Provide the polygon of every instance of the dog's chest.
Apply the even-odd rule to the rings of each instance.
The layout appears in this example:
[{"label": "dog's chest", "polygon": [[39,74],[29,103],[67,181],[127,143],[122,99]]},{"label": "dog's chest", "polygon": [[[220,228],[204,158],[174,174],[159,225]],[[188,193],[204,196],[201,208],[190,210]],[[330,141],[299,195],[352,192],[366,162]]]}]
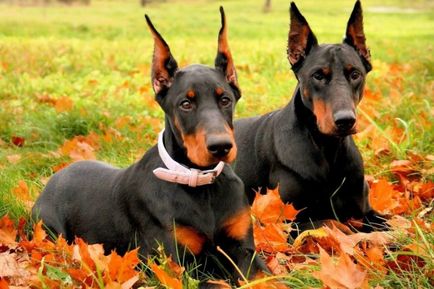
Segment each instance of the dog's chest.
[{"label": "dog's chest", "polygon": [[195,255],[199,254],[208,243],[212,245],[222,238],[229,238],[235,240],[243,240],[247,235],[251,226],[250,210],[249,207],[244,205],[238,200],[227,197],[225,198],[214,198],[197,200],[188,207],[185,207],[183,214],[175,217],[175,225],[173,229],[174,237],[177,243],[186,247]]}]

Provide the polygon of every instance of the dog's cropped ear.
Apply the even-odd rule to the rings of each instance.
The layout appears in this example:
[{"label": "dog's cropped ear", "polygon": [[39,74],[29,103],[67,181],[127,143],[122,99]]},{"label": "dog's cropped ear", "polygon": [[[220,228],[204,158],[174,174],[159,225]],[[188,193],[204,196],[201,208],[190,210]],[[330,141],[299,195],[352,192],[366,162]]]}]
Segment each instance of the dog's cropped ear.
[{"label": "dog's cropped ear", "polygon": [[294,2],[291,2],[290,9],[290,27],[288,37],[288,44],[287,53],[288,59],[294,71],[296,72],[309,52],[313,47],[318,45],[317,39],[311,30],[305,18],[300,12]]},{"label": "dog's cropped ear", "polygon": [[359,0],[356,2],[351,15],[348,22],[344,42],[345,43],[353,47],[357,51],[360,56],[368,73],[372,68],[370,60],[370,54],[369,50],[366,45],[366,40],[363,27],[363,16],[361,4]]},{"label": "dog's cropped ear", "polygon": [[153,88],[156,95],[168,89],[172,84],[174,75],[178,68],[177,62],[171,54],[169,46],[159,33],[155,28],[147,14],[145,16],[146,20],[149,28],[153,36],[154,40],[154,49],[153,56],[151,77],[152,83]]},{"label": "dog's cropped ear", "polygon": [[[219,32],[218,39],[218,50],[217,55],[215,61],[215,67],[223,72],[228,83],[235,89],[239,92],[239,88],[238,83],[237,76],[234,63],[229,46],[227,38],[227,28],[225,15],[223,7],[220,7],[221,21],[221,28]],[[236,96],[239,97],[240,95]]]}]

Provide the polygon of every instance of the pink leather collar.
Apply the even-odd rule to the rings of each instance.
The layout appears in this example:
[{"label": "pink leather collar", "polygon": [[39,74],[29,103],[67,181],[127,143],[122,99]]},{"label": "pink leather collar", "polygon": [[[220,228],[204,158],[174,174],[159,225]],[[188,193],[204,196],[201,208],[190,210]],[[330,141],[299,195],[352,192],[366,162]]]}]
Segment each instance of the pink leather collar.
[{"label": "pink leather collar", "polygon": [[214,169],[202,171],[202,170],[192,168],[188,168],[172,159],[165,148],[163,141],[163,137],[164,129],[159,133],[158,142],[158,149],[159,155],[163,162],[167,168],[159,168],[152,170],[156,177],[162,180],[186,185],[193,187],[211,184],[214,182],[216,177],[220,175],[224,167],[224,162],[220,161],[214,168]]}]

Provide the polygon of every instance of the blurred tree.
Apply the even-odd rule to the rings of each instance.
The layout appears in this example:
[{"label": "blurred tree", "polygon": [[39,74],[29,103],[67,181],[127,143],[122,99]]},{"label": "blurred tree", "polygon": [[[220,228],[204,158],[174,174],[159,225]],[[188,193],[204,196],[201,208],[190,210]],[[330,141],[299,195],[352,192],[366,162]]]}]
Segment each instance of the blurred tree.
[{"label": "blurred tree", "polygon": [[271,10],[271,0],[266,0],[263,8],[264,13],[270,12]]},{"label": "blurred tree", "polygon": [[[158,1],[152,0],[140,0],[141,7],[142,6],[146,6],[146,5],[151,3],[152,2],[156,2]],[[159,0],[158,2],[165,2],[168,0]]]}]

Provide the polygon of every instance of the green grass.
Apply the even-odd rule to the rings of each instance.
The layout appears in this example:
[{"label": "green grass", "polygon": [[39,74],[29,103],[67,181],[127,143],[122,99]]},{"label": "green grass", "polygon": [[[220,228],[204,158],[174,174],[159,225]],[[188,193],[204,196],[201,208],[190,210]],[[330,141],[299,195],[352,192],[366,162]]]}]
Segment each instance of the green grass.
[{"label": "green grass", "polygon": [[[286,58],[286,41],[288,30],[288,1],[274,0],[272,11],[266,14],[262,13],[262,1],[170,1],[155,3],[143,8],[138,5],[138,1],[93,1],[90,6],[33,6],[23,7],[0,3],[0,216],[8,213],[14,217],[27,216],[28,210],[11,191],[21,179],[29,185],[32,198],[36,197],[43,187],[44,180],[53,173],[52,168],[66,160],[54,154],[66,139],[94,132],[101,135],[109,128],[115,127],[121,137],[119,141],[100,143],[96,158],[124,167],[138,159],[156,141],[156,132],[163,126],[163,114],[154,103],[150,80],[150,65],[153,42],[142,15],[147,13],[169,44],[175,57],[182,66],[194,63],[212,64],[216,54],[217,36],[220,25],[218,6],[223,5],[227,14],[230,46],[233,54],[243,95],[237,107],[237,117],[253,116],[283,107],[291,98],[296,82]],[[390,140],[392,154],[377,160],[369,138],[357,139],[369,174],[380,175],[388,173],[387,164],[394,159],[405,158],[409,151],[424,156],[434,153],[433,112],[434,56],[434,5],[429,1],[388,0],[379,5],[378,1],[366,0],[363,4],[365,12],[365,32],[374,63],[374,70],[368,76],[367,88],[381,94],[379,103],[365,103],[370,121],[376,128],[376,132]],[[332,1],[301,0],[297,3],[320,42],[340,42],[354,1]],[[73,109],[58,113],[53,106],[40,100],[45,96],[55,99],[66,96],[73,100]],[[13,136],[25,137],[24,147],[15,146],[10,142]],[[399,139],[389,134],[392,127],[402,128],[405,133]],[[13,164],[6,157],[18,154],[22,158]],[[125,126],[117,125],[118,119],[127,119]],[[304,280],[309,278],[297,272],[295,277]],[[432,171],[427,170],[425,177],[432,180]],[[391,72],[390,65],[396,65],[399,71]],[[303,288],[294,281],[293,288]]]}]

